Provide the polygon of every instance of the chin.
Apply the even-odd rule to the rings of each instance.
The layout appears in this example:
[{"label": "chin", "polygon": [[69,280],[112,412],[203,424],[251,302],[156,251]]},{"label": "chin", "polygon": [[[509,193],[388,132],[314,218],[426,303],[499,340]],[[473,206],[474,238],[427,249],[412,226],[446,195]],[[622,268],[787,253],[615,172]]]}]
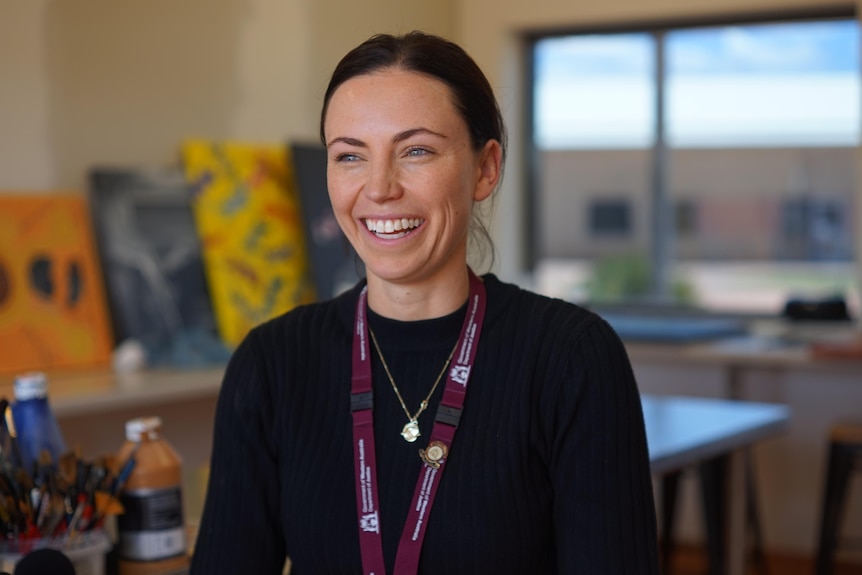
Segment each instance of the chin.
[{"label": "chin", "polygon": [[398,283],[415,279],[421,278],[423,274],[421,269],[386,266],[370,266],[366,265],[366,271],[368,275],[372,275],[378,279],[394,283]]}]

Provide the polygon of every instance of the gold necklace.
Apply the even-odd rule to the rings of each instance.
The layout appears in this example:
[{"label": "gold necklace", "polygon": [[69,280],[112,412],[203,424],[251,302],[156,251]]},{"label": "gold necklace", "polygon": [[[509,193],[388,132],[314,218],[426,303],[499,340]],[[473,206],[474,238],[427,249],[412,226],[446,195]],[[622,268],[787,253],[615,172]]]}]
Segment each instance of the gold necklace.
[{"label": "gold necklace", "polygon": [[381,351],[375,335],[369,325],[369,331],[373,343],[393,389],[404,411],[408,418],[408,422],[402,429],[401,435],[406,441],[411,443],[416,441],[420,435],[418,423],[418,418],[425,410],[428,406],[429,401],[445,373],[458,346],[458,341],[453,347],[441,371],[438,375],[430,391],[424,400],[420,403],[420,407],[415,414],[411,415],[395,382]]}]

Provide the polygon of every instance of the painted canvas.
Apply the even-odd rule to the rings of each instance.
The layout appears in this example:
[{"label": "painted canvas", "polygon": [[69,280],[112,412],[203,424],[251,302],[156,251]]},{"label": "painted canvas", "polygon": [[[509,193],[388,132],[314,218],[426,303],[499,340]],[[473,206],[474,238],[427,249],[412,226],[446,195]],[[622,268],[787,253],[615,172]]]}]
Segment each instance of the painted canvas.
[{"label": "painted canvas", "polygon": [[16,373],[24,371],[106,365],[111,358],[112,338],[102,278],[86,200],[83,196],[70,194],[26,194],[0,193],[0,373]]},{"label": "painted canvas", "polygon": [[328,195],[326,180],[326,150],[322,145],[295,142],[288,145],[290,156],[293,160],[302,212],[310,265],[317,298],[323,300],[331,298],[353,286],[364,273],[364,266],[341,230],[335,218]]},{"label": "painted canvas", "polygon": [[313,285],[309,276],[303,229],[291,159],[283,146],[194,140],[184,144],[182,153],[186,179],[193,189],[192,206],[197,230],[200,237],[205,271],[220,335],[225,343],[231,346],[237,345],[252,327],[300,304],[314,301]]},{"label": "painted canvas", "polygon": [[150,168],[148,167],[94,167],[89,174],[90,202],[116,341],[137,340],[147,352],[147,364],[153,366],[192,367],[227,362],[229,351],[222,343],[217,332],[202,261],[200,245],[191,210],[191,192],[180,167]]}]

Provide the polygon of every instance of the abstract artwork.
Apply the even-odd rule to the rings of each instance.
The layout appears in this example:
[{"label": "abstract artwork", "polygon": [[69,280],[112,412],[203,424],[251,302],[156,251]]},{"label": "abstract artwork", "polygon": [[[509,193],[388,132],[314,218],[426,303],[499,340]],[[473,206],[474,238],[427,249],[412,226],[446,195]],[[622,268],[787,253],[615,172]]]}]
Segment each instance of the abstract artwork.
[{"label": "abstract artwork", "polygon": [[0,197],[0,373],[16,373],[24,371],[106,365],[111,357],[112,338],[102,279],[86,201],[83,196],[68,194],[24,194],[2,193]]},{"label": "abstract artwork", "polygon": [[222,343],[217,332],[203,267],[200,244],[191,210],[191,191],[180,168],[98,167],[91,170],[89,176],[90,203],[117,343],[131,339],[143,344],[149,365],[192,367],[227,362],[229,351]]},{"label": "abstract artwork", "polygon": [[192,207],[201,244],[205,269],[219,332],[224,342],[231,346],[237,345],[251,328],[302,303],[314,301],[314,292],[308,268],[301,214],[291,161],[284,147],[248,144],[236,142],[214,142],[195,140],[184,144],[182,153],[186,179],[192,188]]}]

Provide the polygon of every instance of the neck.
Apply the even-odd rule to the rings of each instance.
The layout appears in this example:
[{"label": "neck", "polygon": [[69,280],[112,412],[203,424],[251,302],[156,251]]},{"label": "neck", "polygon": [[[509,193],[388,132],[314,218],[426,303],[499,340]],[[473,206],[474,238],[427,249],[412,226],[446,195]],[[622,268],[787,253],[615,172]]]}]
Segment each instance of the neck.
[{"label": "neck", "polygon": [[449,275],[445,280],[431,284],[409,285],[392,283],[370,274],[368,276],[368,305],[376,313],[382,316],[402,321],[415,321],[442,317],[454,312],[462,306],[469,296],[469,276],[465,265],[462,273]]}]

